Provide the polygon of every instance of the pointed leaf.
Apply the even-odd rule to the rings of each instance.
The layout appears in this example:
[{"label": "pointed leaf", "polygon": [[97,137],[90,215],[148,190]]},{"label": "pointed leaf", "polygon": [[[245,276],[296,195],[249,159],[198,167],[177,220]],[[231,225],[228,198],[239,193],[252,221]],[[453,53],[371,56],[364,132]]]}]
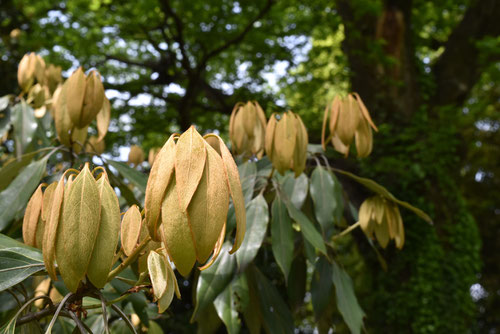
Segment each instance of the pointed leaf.
[{"label": "pointed leaf", "polygon": [[46,157],[31,163],[26,167],[17,176],[10,184],[7,188],[0,192],[0,231],[6,228],[11,221],[15,218],[16,214],[22,210],[25,206],[34,191],[37,187],[45,171],[47,161]]},{"label": "pointed leaf", "polygon": [[7,289],[21,282],[31,275],[44,269],[43,259],[40,250],[26,245],[8,237],[0,233],[0,291]]},{"label": "pointed leaf", "polygon": [[294,321],[291,312],[276,289],[266,277],[254,266],[252,266],[248,273],[249,277],[249,284],[253,284],[258,295],[260,307],[263,323],[268,333],[294,333]]},{"label": "pointed leaf", "polygon": [[195,309],[191,321],[197,318],[198,313],[202,311],[213,302],[216,297],[224,290],[231,280],[236,263],[235,255],[232,255],[228,253],[230,246],[227,242],[224,246],[221,254],[211,267],[201,272],[197,282],[196,293],[196,298]]},{"label": "pointed leaf", "polygon": [[297,209],[295,207],[289,200],[284,200],[287,207],[290,217],[300,225],[301,231],[305,239],[311,243],[314,247],[324,254],[326,254],[326,247],[322,235],[318,231],[314,225],[308,218],[304,213]]},{"label": "pointed leaf", "polygon": [[146,175],[139,171],[126,165],[125,163],[111,160],[106,160],[107,163],[114,168],[125,178],[138,188],[143,194],[146,192],[146,187],[148,179]]},{"label": "pointed leaf", "polygon": [[308,192],[308,188],[309,184],[307,176],[305,174],[301,174],[296,179],[293,173],[288,173],[283,179],[282,183],[282,187],[284,191],[288,196],[288,197],[295,206],[296,208],[300,210],[307,196]]},{"label": "pointed leaf", "polygon": [[292,222],[289,216],[285,205],[278,195],[276,197],[271,207],[272,215],[271,229],[272,245],[272,249],[275,259],[283,273],[287,282],[293,257],[294,244],[293,239],[293,233]]},{"label": "pointed leaf", "polygon": [[354,292],[352,280],[347,273],[334,262],[333,263],[333,274],[332,276],[335,287],[337,306],[344,319],[344,320],[353,334],[357,334],[361,333],[361,329],[363,326],[363,318],[365,315],[358,302]]},{"label": "pointed leaf", "polygon": [[334,214],[336,209],[339,205],[338,200],[335,195],[335,184],[331,173],[321,166],[317,166],[311,175],[310,193],[314,204],[314,210],[317,221],[321,224],[323,231],[327,232],[333,224],[335,219]]},{"label": "pointed leaf", "polygon": [[247,307],[249,297],[248,294],[248,286],[246,276],[243,275],[238,278],[233,280],[219,295],[214,301],[213,303],[217,313],[220,318],[224,323],[229,334],[240,332],[241,324],[238,313]]},{"label": "pointed leaf", "polygon": [[15,105],[11,109],[11,118],[12,124],[14,128],[14,138],[17,155],[19,156],[25,152],[27,147],[32,141],[37,128],[38,124],[34,115],[33,109],[22,99],[21,102]]},{"label": "pointed leaf", "polygon": [[327,308],[333,295],[333,284],[332,280],[333,270],[331,265],[325,257],[319,257],[315,265],[311,285],[311,299],[316,319],[320,319],[323,314]]},{"label": "pointed leaf", "polygon": [[259,250],[265,237],[269,220],[269,215],[267,203],[262,195],[259,195],[252,200],[249,204],[246,212],[247,224],[247,229],[246,236],[238,252],[235,253],[238,265],[240,271],[243,271],[249,263],[253,261]]},{"label": "pointed leaf", "polygon": [[340,173],[349,177],[353,179],[357,182],[376,193],[381,195],[402,206],[412,211],[418,216],[424,220],[431,224],[433,223],[431,218],[423,211],[413,206],[407,202],[400,200],[396,198],[384,187],[374,181],[370,179],[360,177],[347,171],[341,170],[334,168],[333,171]]}]

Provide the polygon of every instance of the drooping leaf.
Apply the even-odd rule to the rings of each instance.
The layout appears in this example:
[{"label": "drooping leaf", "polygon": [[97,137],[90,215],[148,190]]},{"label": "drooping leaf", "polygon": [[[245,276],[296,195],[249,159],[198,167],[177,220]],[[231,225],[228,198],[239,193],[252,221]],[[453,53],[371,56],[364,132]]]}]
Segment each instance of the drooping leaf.
[{"label": "drooping leaf", "polygon": [[36,155],[42,152],[47,151],[53,149],[53,147],[47,147],[49,148],[44,148],[36,151],[25,154],[20,157],[7,162],[0,170],[0,191],[4,190],[16,177],[20,173],[23,168],[29,164]]},{"label": "drooping leaf", "polygon": [[290,201],[294,204],[296,208],[300,210],[307,196],[308,192],[308,179],[305,174],[301,174],[296,179],[293,173],[288,173],[283,179],[282,183],[282,187],[283,191],[287,194]]},{"label": "drooping leaf", "polygon": [[224,290],[231,280],[236,263],[235,255],[228,254],[228,252],[231,247],[227,242],[223,247],[222,253],[216,260],[212,266],[201,272],[197,283],[195,308],[191,320],[196,319],[198,313],[205,309],[209,305],[213,302],[216,297]]},{"label": "drooping leaf", "polygon": [[268,206],[263,196],[259,195],[248,204],[246,213],[247,217],[247,227],[246,236],[238,252],[235,252],[239,270],[243,271],[246,267],[255,257],[260,248],[266,234],[269,218]]},{"label": "drooping leaf", "polygon": [[106,163],[114,168],[125,178],[134,185],[145,195],[146,190],[147,180],[147,176],[141,172],[135,169],[130,167],[126,164],[122,162],[110,160],[106,160]]},{"label": "drooping leaf", "polygon": [[21,102],[15,105],[11,109],[11,118],[12,124],[14,128],[14,138],[17,157],[23,154],[28,146],[32,141],[38,125],[35,117],[33,109],[22,99]]},{"label": "drooping leaf", "polygon": [[10,96],[5,96],[1,98],[0,99],[0,138],[4,138],[3,137],[7,132],[10,128],[11,122],[11,112],[9,107],[8,109],[9,97]]},{"label": "drooping leaf", "polygon": [[238,313],[246,307],[245,303],[248,303],[248,286],[245,275],[243,275],[232,281],[214,301],[214,306],[218,315],[225,325],[229,334],[240,333],[241,323]]},{"label": "drooping leaf", "polygon": [[338,308],[343,317],[344,320],[353,334],[360,334],[363,326],[363,318],[365,315],[358,302],[355,294],[352,281],[348,274],[333,261],[333,283],[335,287],[336,299]]},{"label": "drooping leaf", "polygon": [[263,324],[268,333],[293,333],[294,329],[294,321],[291,312],[279,293],[267,278],[253,265],[248,271],[249,279],[249,284],[253,284],[257,292],[260,306],[259,310],[262,315]]},{"label": "drooping leaf", "polygon": [[6,228],[9,223],[15,218],[16,214],[22,210],[25,206],[34,191],[37,187],[45,171],[47,161],[46,157],[31,163],[20,173],[17,176],[10,184],[7,188],[0,192],[0,231]]},{"label": "drooping leaf", "polygon": [[326,169],[321,166],[317,166],[311,175],[310,193],[314,204],[314,208],[315,216],[325,232],[334,224],[334,213],[337,206],[338,206],[337,199],[334,194],[334,181],[332,175]]},{"label": "drooping leaf", "polygon": [[384,187],[374,181],[370,179],[364,178],[343,170],[335,169],[334,167],[333,171],[340,173],[349,177],[376,193],[381,195],[398,204],[412,211],[418,216],[424,220],[431,224],[433,223],[432,219],[423,211],[413,206],[407,202],[399,200]]},{"label": "drooping leaf", "polygon": [[272,204],[271,211],[272,217],[271,226],[272,250],[275,258],[287,281],[293,257],[294,244],[293,241],[293,233],[292,222],[288,214],[287,208],[279,196],[276,197]]},{"label": "drooping leaf", "polygon": [[253,162],[246,162],[239,165],[238,169],[240,176],[245,203],[249,203],[252,199],[255,185],[256,182],[257,170],[256,164]]},{"label": "drooping leaf", "polygon": [[0,234],[0,291],[7,289],[21,282],[31,275],[44,269],[43,259],[40,250],[26,245],[2,234]]},{"label": "drooping leaf", "polygon": [[333,284],[332,280],[333,270],[331,265],[325,257],[319,257],[315,265],[311,285],[311,299],[316,319],[320,319],[322,315],[328,307],[330,300],[333,295]]},{"label": "drooping leaf", "polygon": [[306,258],[300,254],[294,258],[292,262],[287,287],[288,296],[288,300],[292,310],[295,312],[304,302],[305,295],[306,291],[307,275],[307,267]]},{"label": "drooping leaf", "polygon": [[322,235],[318,231],[314,225],[308,218],[305,214],[296,208],[289,200],[284,198],[285,203],[287,207],[290,217],[300,225],[301,231],[305,239],[311,243],[314,247],[324,254],[326,254],[326,247]]}]

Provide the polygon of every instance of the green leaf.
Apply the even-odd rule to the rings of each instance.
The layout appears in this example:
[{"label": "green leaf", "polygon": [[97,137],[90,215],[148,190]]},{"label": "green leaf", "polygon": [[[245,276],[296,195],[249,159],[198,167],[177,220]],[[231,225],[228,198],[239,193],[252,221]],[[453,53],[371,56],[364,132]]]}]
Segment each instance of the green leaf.
[{"label": "green leaf", "polygon": [[358,302],[354,292],[352,280],[347,273],[334,262],[333,263],[333,273],[332,277],[335,288],[336,296],[337,306],[345,321],[352,333],[359,334],[363,325],[363,318],[365,315]]},{"label": "green leaf", "polygon": [[295,206],[296,208],[300,210],[307,196],[308,190],[308,178],[303,172],[299,177],[295,178],[293,173],[287,173],[287,175],[283,178],[282,183],[282,189],[287,195],[290,200]]},{"label": "green leaf", "polygon": [[3,96],[5,97],[0,98],[0,138],[2,138],[9,129],[11,124],[11,111],[9,107],[8,109],[8,103],[9,101],[8,96]]},{"label": "green leaf", "polygon": [[[327,232],[333,225],[335,219],[340,217],[335,217],[335,213],[339,211],[342,215],[342,198],[337,196],[336,187],[333,176],[331,173],[321,166],[317,166],[311,175],[310,192],[314,205],[314,210],[315,216],[325,232]],[[337,181],[337,187],[340,187],[338,183]]]},{"label": "green leaf", "polygon": [[258,195],[248,204],[246,212],[246,232],[244,240],[239,249],[236,253],[235,252],[239,270],[243,271],[249,263],[253,261],[259,250],[265,237],[269,220],[269,215],[267,203],[262,195]]},{"label": "green leaf", "polygon": [[303,305],[306,291],[307,275],[307,266],[305,257],[301,253],[296,257],[295,257],[291,265],[290,273],[287,288],[289,304],[294,312],[302,305]]},{"label": "green leaf", "polygon": [[322,315],[328,306],[333,295],[333,282],[332,280],[333,270],[331,265],[325,257],[319,257],[316,263],[312,278],[311,287],[311,299],[316,319],[320,319]]},{"label": "green leaf", "polygon": [[235,255],[228,254],[232,246],[227,242],[223,247],[219,256],[211,266],[201,272],[197,283],[195,309],[191,321],[195,320],[198,313],[203,310],[214,301],[214,300],[226,287],[229,283],[233,274],[236,263]]},{"label": "green leaf", "polygon": [[0,234],[0,291],[7,289],[21,282],[28,277],[33,274],[44,269],[43,258],[41,252],[37,249],[26,245],[2,234]]},{"label": "green leaf", "polygon": [[11,118],[14,129],[13,133],[14,137],[16,152],[19,157],[25,151],[28,146],[32,141],[38,125],[35,117],[33,109],[22,99],[21,102],[15,105],[11,109]]},{"label": "green leaf", "polygon": [[321,234],[318,231],[314,225],[308,218],[305,214],[296,208],[289,200],[285,199],[285,203],[287,207],[290,217],[300,225],[301,231],[305,239],[311,243],[314,247],[324,254],[326,254],[326,247]]},{"label": "green leaf", "polygon": [[164,333],[162,329],[159,324],[153,321],[149,321],[148,332],[150,334],[162,334]]},{"label": "green leaf", "polygon": [[293,239],[293,233],[292,222],[289,216],[285,205],[279,196],[276,196],[271,208],[272,216],[271,229],[272,249],[275,259],[283,273],[286,281],[288,281],[288,277],[293,257],[294,244]]},{"label": "green leaf", "polygon": [[238,169],[240,176],[245,203],[249,203],[252,199],[255,185],[256,182],[257,170],[256,164],[252,162],[246,162],[239,165]]},{"label": "green leaf", "polygon": [[384,187],[374,181],[370,179],[360,177],[347,171],[331,168],[336,172],[340,173],[349,177],[376,193],[412,211],[418,216],[432,225],[433,223],[432,219],[423,211],[413,206],[407,202],[399,200],[393,195]]},{"label": "green leaf", "polygon": [[129,167],[126,163],[110,160],[106,160],[106,164],[107,163],[114,168],[125,178],[133,184],[144,194],[145,194],[147,182],[147,176],[133,168]]},{"label": "green leaf", "polygon": [[279,293],[267,278],[253,265],[249,271],[248,269],[249,280],[249,284],[253,284],[258,295],[260,307],[259,309],[262,316],[263,323],[268,333],[278,334],[281,333],[293,333],[294,329],[294,321],[291,313],[289,309]]},{"label": "green leaf", "polygon": [[241,311],[246,308],[249,299],[248,292],[248,284],[245,276],[243,274],[238,278],[233,280],[214,301],[214,306],[218,315],[225,325],[229,334],[238,333],[240,332],[241,322],[238,315],[238,311]]},{"label": "green leaf", "polygon": [[11,182],[9,186],[0,193],[0,231],[6,228],[10,222],[14,219],[17,213],[24,209],[30,197],[37,187],[45,171],[47,161],[46,157],[31,163]]},{"label": "green leaf", "polygon": [[20,172],[25,166],[29,164],[36,155],[40,153],[45,151],[52,150],[54,147],[49,147],[25,154],[19,157],[9,161],[0,169],[0,191],[4,190],[10,183]]},{"label": "green leaf", "polygon": [[10,100],[10,99],[12,95],[7,95],[0,97],[0,111],[4,111],[8,107]]}]

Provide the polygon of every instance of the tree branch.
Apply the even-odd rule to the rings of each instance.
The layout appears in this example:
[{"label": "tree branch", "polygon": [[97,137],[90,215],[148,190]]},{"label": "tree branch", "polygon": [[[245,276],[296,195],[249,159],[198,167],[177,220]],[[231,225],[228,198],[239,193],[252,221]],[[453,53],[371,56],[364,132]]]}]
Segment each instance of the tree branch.
[{"label": "tree branch", "polygon": [[480,63],[480,55],[477,47],[476,42],[487,36],[496,36],[500,35],[500,25],[497,20],[500,16],[500,2],[497,0],[481,0],[479,1],[473,1],[471,6],[466,11],[464,17],[451,34],[445,45],[445,50],[433,67],[433,71],[435,75],[437,86],[437,92],[433,99],[438,105],[455,104],[460,104],[464,102],[472,88],[479,78],[483,69]]},{"label": "tree branch", "polygon": [[183,33],[183,24],[181,18],[176,14],[171,5],[170,0],[164,0],[162,3],[162,8],[166,16],[165,25],[171,30],[169,26],[167,20],[168,15],[173,18],[177,33],[174,37],[174,40],[179,44],[179,48],[182,56],[181,62],[184,69],[190,74],[192,70],[189,60],[188,56],[186,51],[184,38]]},{"label": "tree branch", "polygon": [[209,59],[213,57],[227,49],[232,46],[242,41],[244,38],[252,28],[255,22],[261,19],[271,8],[274,3],[273,0],[267,0],[266,5],[259,11],[258,15],[251,20],[239,34],[234,37],[218,47],[207,53],[202,59],[197,68],[204,68]]},{"label": "tree branch", "polygon": [[159,65],[157,62],[149,61],[142,62],[133,60],[114,55],[110,55],[106,54],[105,56],[106,60],[114,60],[125,64],[130,65],[149,68],[157,72]]}]

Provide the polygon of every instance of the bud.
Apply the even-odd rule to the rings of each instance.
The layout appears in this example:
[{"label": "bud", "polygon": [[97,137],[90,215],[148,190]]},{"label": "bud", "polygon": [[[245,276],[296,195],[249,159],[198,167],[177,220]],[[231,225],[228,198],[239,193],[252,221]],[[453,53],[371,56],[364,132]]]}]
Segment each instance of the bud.
[{"label": "bud", "polygon": [[91,136],[88,140],[86,146],[86,151],[88,152],[92,152],[100,155],[101,154],[104,152],[105,148],[105,144],[104,140],[100,141],[98,141],[98,138],[94,136]]},{"label": "bud", "polygon": [[380,245],[385,248],[390,240],[394,239],[398,249],[402,249],[404,242],[404,228],[403,223],[398,206],[394,203],[380,196],[375,196],[367,199],[361,205],[359,212],[359,220],[360,226],[364,232],[368,237],[373,239],[373,235],[375,232],[375,236]]},{"label": "bud", "polygon": [[61,76],[62,68],[59,66],[55,66],[51,64],[49,64],[47,68],[45,70],[45,84],[48,88],[50,93],[52,95],[58,86],[62,81],[62,74]]},{"label": "bud", "polygon": [[44,82],[45,63],[42,57],[33,53],[28,53],[24,55],[19,64],[17,76],[19,85],[24,92],[28,92],[31,87],[36,79],[39,84]]},{"label": "bud", "polygon": [[242,154],[246,157],[250,157],[253,155],[260,159],[264,152],[265,133],[266,123],[266,118],[263,110],[257,102],[248,101],[246,104],[239,102],[235,106],[230,117],[229,130],[229,134],[233,151],[237,154]]},{"label": "bud", "polygon": [[157,155],[161,149],[160,147],[154,147],[150,149],[148,155],[148,162],[150,166],[152,166]]},{"label": "bud", "polygon": [[154,300],[158,302],[159,313],[163,313],[171,303],[175,291],[178,298],[180,298],[180,293],[175,275],[165,254],[161,251],[151,251],[148,256],[147,261],[149,274],[153,289]]},{"label": "bud", "polygon": [[230,197],[232,198],[236,216],[236,236],[231,253],[235,252],[240,246],[244,236],[246,223],[245,206],[237,167],[229,151],[221,138],[213,134],[206,135],[214,146],[211,145],[192,127],[181,135],[172,135],[159,152],[152,167],[146,190],[145,205],[145,216],[150,235],[155,240],[163,241],[169,256],[181,274],[187,277],[195,262],[205,263],[212,253],[212,259],[200,269],[208,268],[215,260],[220,252],[225,235],[226,221]]},{"label": "bud", "polygon": [[40,108],[44,105],[46,97],[45,90],[40,84],[36,84],[29,90],[28,97],[26,102],[31,104],[35,110],[36,109]]},{"label": "bud", "polygon": [[99,142],[102,141],[107,133],[110,122],[111,114],[111,108],[110,101],[104,96],[102,107],[98,114],[97,115],[96,119],[97,123],[98,137],[97,141]]},{"label": "bud", "polygon": [[144,160],[145,159],[143,150],[138,146],[136,145],[132,145],[129,152],[128,159],[128,163],[132,165],[137,166],[141,164]]},{"label": "bud", "polygon": [[295,171],[295,177],[299,176],[304,170],[306,165],[307,155],[308,136],[307,131],[299,115],[289,111],[280,116],[279,121],[276,114],[272,115],[267,125],[265,139],[265,145],[266,153],[272,162],[274,168],[276,168],[280,174],[284,174],[286,170],[291,169]]},{"label": "bud", "polygon": [[[326,143],[331,140],[333,147],[339,152],[348,156],[350,146],[354,138],[358,157],[362,158],[367,156],[371,153],[373,142],[372,128],[376,131],[378,131],[372,120],[366,107],[357,93],[350,93],[345,98],[335,97],[331,104],[327,106],[325,111],[322,130],[322,141],[323,149],[326,150]],[[327,123],[330,134],[326,138],[326,133]]]},{"label": "bud", "polygon": [[64,89],[60,92],[66,102],[66,110],[73,125],[80,129],[90,124],[97,116],[97,115],[102,108],[104,100],[104,88],[102,84],[100,75],[95,71],[90,71],[87,77],[84,73],[82,68],[80,67],[69,77],[64,84]]},{"label": "bud", "polygon": [[[109,183],[106,173],[103,169],[97,180],[90,171],[87,163],[73,180],[74,174],[66,178],[68,171],[62,175],[59,181],[47,188],[42,196],[42,204],[41,217],[45,224],[43,234],[42,251],[46,268],[52,280],[57,280],[54,264],[56,261],[63,281],[70,291],[75,292],[82,280],[87,279],[96,287],[102,288],[105,284],[112,265],[118,240],[120,227],[120,210],[117,196]],[[30,214],[25,219],[26,229],[23,225],[23,232],[33,230],[32,224],[26,223],[35,218]],[[32,203],[38,203],[41,194],[38,190],[31,199]]]}]

